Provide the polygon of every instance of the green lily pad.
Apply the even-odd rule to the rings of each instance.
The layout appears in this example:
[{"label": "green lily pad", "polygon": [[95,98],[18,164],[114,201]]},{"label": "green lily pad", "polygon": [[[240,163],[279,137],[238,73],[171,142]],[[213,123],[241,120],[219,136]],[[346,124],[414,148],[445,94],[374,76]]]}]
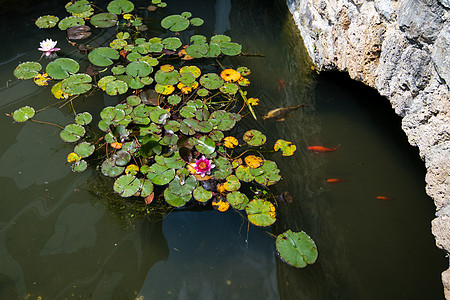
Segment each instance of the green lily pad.
[{"label": "green lily pad", "polygon": [[126,73],[131,76],[136,77],[136,76],[143,77],[148,76],[153,70],[153,69],[147,62],[139,61],[134,61],[127,65],[126,69]]},{"label": "green lily pad", "polygon": [[180,15],[171,15],[166,17],[161,21],[161,25],[164,29],[168,29],[171,31],[175,32],[179,32],[184,30],[188,28],[190,24],[189,20],[184,17]]},{"label": "green lily pad", "polygon": [[125,73],[126,71],[126,70],[125,66],[121,65],[120,65],[113,67],[111,70],[111,72],[115,75],[120,75]]},{"label": "green lily pad", "polygon": [[97,66],[104,67],[108,66],[113,64],[113,60],[117,60],[119,57],[119,52],[115,49],[114,49],[107,47],[100,47],[95,49],[88,54],[88,58],[91,63]]},{"label": "green lily pad", "polygon": [[228,202],[229,203],[234,207],[240,207],[241,204],[245,202],[245,200],[247,197],[245,195],[238,191],[234,191],[232,192],[227,194],[226,198]]},{"label": "green lily pad", "polygon": [[86,92],[90,90],[92,86],[93,85],[89,84],[92,80],[92,79],[89,75],[85,74],[74,74],[67,78],[62,81],[61,90],[66,93],[75,95],[76,94],[81,94]]},{"label": "green lily pad", "polygon": [[200,77],[201,73],[201,69],[196,66],[185,66],[180,69],[180,74],[182,74],[189,73],[194,75],[196,79],[197,78]]},{"label": "green lily pad", "polygon": [[72,167],[72,171],[75,172],[82,172],[86,170],[87,168],[87,162],[84,160],[80,160],[78,161],[73,163]]},{"label": "green lily pad", "polygon": [[216,35],[212,36],[210,40],[211,40],[211,43],[221,44],[223,42],[230,42],[231,40],[232,39],[228,36],[224,35]]},{"label": "green lily pad", "polygon": [[141,99],[137,96],[133,95],[126,97],[127,103],[128,105],[132,106],[136,106],[140,104],[141,104]]},{"label": "green lily pad", "polygon": [[209,137],[213,140],[217,142],[221,141],[224,137],[224,136],[223,132],[222,132],[218,130],[213,130],[209,135]]},{"label": "green lily pad", "polygon": [[106,91],[106,86],[111,82],[115,81],[116,79],[116,77],[109,75],[108,76],[102,77],[98,82],[98,87],[105,91]]},{"label": "green lily pad", "polygon": [[178,169],[179,169],[185,166],[186,164],[187,163],[183,160],[178,152],[175,152],[172,156],[168,157],[160,156],[155,156],[155,160],[158,164],[166,166],[167,168]]},{"label": "green lily pad", "polygon": [[77,14],[85,12],[90,10],[91,8],[91,6],[87,0],[81,0],[74,2],[70,2],[65,5],[66,10],[70,13]]},{"label": "green lily pad", "polygon": [[149,47],[149,52],[155,53],[160,52],[162,51],[164,47],[162,43],[152,43]]},{"label": "green lily pad", "polygon": [[192,13],[187,11],[186,11],[182,13],[181,12],[181,16],[186,17],[184,18],[188,18],[192,17]]},{"label": "green lily pad", "polygon": [[116,80],[107,84],[105,91],[106,91],[108,95],[113,96],[119,94],[123,94],[127,92],[128,88],[128,86],[124,81],[120,80]]},{"label": "green lily pad", "polygon": [[208,200],[212,198],[213,192],[205,190],[202,186],[199,186],[194,189],[193,194],[194,198],[198,201],[204,203],[208,201]]},{"label": "green lily pad", "polygon": [[85,23],[84,19],[74,16],[69,16],[59,21],[58,26],[61,30],[65,30],[74,26],[80,25],[84,25]]},{"label": "green lily pad", "polygon": [[222,110],[217,110],[210,115],[209,122],[218,130],[223,131],[227,131],[231,129],[235,126],[236,122],[234,116],[230,113],[226,111]]},{"label": "green lily pad", "polygon": [[149,169],[147,174],[147,178],[153,182],[154,184],[161,185],[165,185],[172,181],[175,176],[175,171],[174,169],[170,169],[165,166],[160,165],[155,163],[156,164],[151,165]]},{"label": "green lily pad", "polygon": [[35,25],[40,28],[51,28],[55,26],[56,26],[59,21],[59,18],[56,16],[50,15],[46,15],[40,17],[36,20]]},{"label": "green lily pad", "polygon": [[263,185],[269,186],[270,185],[274,184],[280,180],[281,180],[281,176],[278,174],[280,171],[277,167],[276,163],[272,161],[265,160],[262,166],[257,168],[253,169],[250,170],[251,174],[255,177],[255,181]]},{"label": "green lily pad", "polygon": [[25,62],[20,64],[16,67],[14,71],[14,75],[19,79],[30,79],[35,77],[39,72],[42,68],[42,67],[39,63],[35,62]]},{"label": "green lily pad", "polygon": [[101,171],[103,175],[110,177],[116,177],[123,173],[125,167],[121,166],[117,166],[113,157],[107,158],[109,159],[104,160],[101,166]]},{"label": "green lily pad", "polygon": [[151,120],[155,123],[160,124],[165,124],[170,116],[170,113],[166,110],[159,107],[157,107],[151,111],[150,116]]},{"label": "green lily pad", "polygon": [[95,150],[95,146],[87,142],[83,142],[74,147],[74,151],[76,154],[82,158],[84,158],[90,156]]},{"label": "green lily pad", "polygon": [[274,150],[276,151],[281,150],[283,156],[291,156],[296,150],[296,146],[294,145],[290,142],[280,139],[276,141],[276,142],[274,145]]},{"label": "green lily pad", "polygon": [[118,18],[116,14],[110,13],[105,13],[100,13],[93,16],[90,19],[91,24],[96,27],[101,28],[107,28],[112,27],[116,25],[118,21],[117,20]]},{"label": "green lily pad", "polygon": [[159,63],[158,59],[152,57],[148,55],[143,57],[142,57],[138,60],[140,61],[144,61],[148,63],[149,65],[153,67],[158,65]]},{"label": "green lily pad", "polygon": [[208,51],[205,56],[208,57],[217,57],[222,53],[221,50],[220,45],[215,43],[210,43],[208,49]]},{"label": "green lily pad", "polygon": [[179,81],[185,85],[188,86],[192,85],[195,81],[196,78],[195,77],[192,73],[182,73],[184,74],[180,74]]},{"label": "green lily pad", "polygon": [[180,39],[176,37],[170,37],[162,40],[162,43],[165,49],[171,50],[175,51],[176,50],[182,46],[182,43]]},{"label": "green lily pad", "polygon": [[221,43],[220,44],[220,48],[222,53],[229,56],[233,56],[241,54],[242,50],[242,46],[239,44],[232,42],[223,42]]},{"label": "green lily pad", "polygon": [[273,224],[276,220],[275,206],[271,202],[260,199],[256,199],[249,202],[247,206],[246,211],[248,216],[248,220],[255,225],[260,226],[269,226]]},{"label": "green lily pad", "polygon": [[177,70],[174,70],[170,72],[163,72],[162,70],[158,70],[155,74],[155,80],[158,84],[163,85],[175,85],[178,83],[179,79],[179,74]]},{"label": "green lily pad", "polygon": [[35,115],[35,109],[29,106],[25,106],[23,107],[22,107],[13,112],[12,116],[15,121],[20,122],[24,122],[31,118]]},{"label": "green lily pad", "polygon": [[81,137],[85,135],[85,130],[83,126],[76,124],[68,124],[70,125],[66,125],[64,129],[60,132],[60,136],[63,141],[68,142],[73,142],[78,141]]},{"label": "green lily pad", "polygon": [[77,114],[75,118],[75,122],[80,125],[86,125],[90,123],[91,123],[92,119],[92,115],[88,112],[85,112]]},{"label": "green lily pad", "polygon": [[120,194],[123,197],[129,197],[134,195],[139,191],[141,184],[140,180],[134,176],[130,174],[126,174],[119,177],[115,182],[113,188],[115,192]]},{"label": "green lily pad", "polygon": [[187,178],[183,180],[178,177],[175,177],[170,183],[168,188],[171,193],[177,196],[183,197],[186,196],[191,195],[193,190],[194,190],[197,185],[197,181],[194,176],[188,176]]},{"label": "green lily pad", "polygon": [[188,135],[194,135],[195,133],[195,129],[192,127],[198,125],[198,121],[194,119],[185,119],[181,121],[180,126],[180,130],[183,134]]},{"label": "green lily pad", "polygon": [[217,179],[224,179],[230,175],[231,175],[232,171],[232,166],[230,162],[225,158],[221,156],[217,157],[219,158],[214,159],[215,168],[212,171],[212,177],[214,177]]},{"label": "green lily pad", "polygon": [[217,74],[213,73],[206,73],[208,74],[204,74],[200,79],[200,84],[206,88],[206,89],[211,90],[217,89],[221,87],[224,83],[223,79]]},{"label": "green lily pad", "polygon": [[206,44],[207,40],[207,38],[203,35],[192,35],[190,38],[190,42],[194,44]]},{"label": "green lily pad", "polygon": [[233,95],[236,94],[239,88],[240,87],[236,84],[231,82],[225,82],[223,86],[220,87],[220,91],[225,94]]},{"label": "green lily pad", "polygon": [[117,14],[127,13],[131,12],[134,8],[134,4],[131,2],[127,0],[113,0],[108,4],[107,9],[110,13]]},{"label": "green lily pad", "polygon": [[259,131],[257,130],[248,130],[243,136],[243,140],[248,144],[251,146],[259,146],[263,145],[266,141],[266,136]]},{"label": "green lily pad", "polygon": [[207,155],[214,153],[215,149],[215,142],[210,138],[206,136],[202,136],[197,140],[196,149],[201,153]]},{"label": "green lily pad", "polygon": [[236,172],[236,176],[241,180],[245,182],[250,182],[256,178],[252,175],[251,171],[251,169],[250,167],[241,165],[237,167]]},{"label": "green lily pad", "polygon": [[175,207],[180,207],[184,206],[187,202],[189,202],[192,196],[190,194],[182,197],[175,195],[168,190],[170,189],[165,189],[164,192],[164,197],[167,203]]},{"label": "green lily pad", "polygon": [[142,197],[146,197],[153,193],[153,189],[154,191],[154,186],[152,182],[146,179],[141,179],[140,182],[141,182],[141,186],[140,187],[141,191],[140,196]]},{"label": "green lily pad", "polygon": [[241,67],[237,68],[237,70],[241,75],[242,76],[246,76],[250,75],[251,72],[249,68],[245,67]]},{"label": "green lily pad", "polygon": [[191,118],[195,117],[195,114],[196,110],[195,106],[189,105],[192,102],[188,102],[186,106],[182,107],[182,109],[180,111],[180,115],[185,118]]},{"label": "green lily pad", "polygon": [[79,65],[75,60],[68,58],[59,58],[47,64],[46,70],[47,74],[51,77],[55,79],[64,79],[70,76],[70,74],[74,74],[78,72],[79,70]]},{"label": "green lily pad", "polygon": [[199,26],[203,25],[204,21],[203,19],[196,17],[197,18],[192,18],[190,21],[190,23],[194,26]]},{"label": "green lily pad", "polygon": [[231,192],[232,191],[238,191],[241,186],[239,179],[234,175],[230,175],[225,179],[227,180],[225,183],[225,189]]},{"label": "green lily pad", "polygon": [[131,61],[129,62],[134,62],[139,60],[142,56],[141,54],[134,52],[132,52],[126,56],[127,60]]},{"label": "green lily pad", "polygon": [[315,243],[311,237],[304,232],[293,232],[290,230],[288,230],[283,233],[278,235],[276,239],[276,248],[278,253],[283,261],[292,266],[299,268],[305,267],[309,264],[313,263],[317,260],[318,254],[317,248]]},{"label": "green lily pad", "polygon": [[191,44],[193,45],[189,45],[186,49],[186,53],[191,56],[195,58],[200,58],[205,57],[208,51],[208,45],[206,44]]},{"label": "green lily pad", "polygon": [[197,89],[197,94],[201,97],[206,97],[209,93],[210,92],[206,89],[202,88],[198,90]]},{"label": "green lily pad", "polygon": [[181,101],[181,97],[177,95],[172,95],[167,98],[169,104],[174,105],[176,105],[180,103]]},{"label": "green lily pad", "polygon": [[131,154],[126,151],[122,150],[121,150],[117,152],[113,157],[117,166],[125,166],[130,162],[131,158]]}]

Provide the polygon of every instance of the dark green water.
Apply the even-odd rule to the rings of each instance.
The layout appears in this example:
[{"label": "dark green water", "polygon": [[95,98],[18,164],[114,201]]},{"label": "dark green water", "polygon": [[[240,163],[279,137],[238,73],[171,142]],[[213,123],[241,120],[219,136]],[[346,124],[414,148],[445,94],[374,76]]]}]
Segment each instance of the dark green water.
[{"label": "dark green water", "polygon": [[[277,232],[288,228],[307,231],[315,240],[319,249],[319,258],[315,264],[304,269],[292,269],[276,257],[272,237],[263,230],[249,226],[235,213],[178,211],[170,214],[161,222],[119,222],[99,198],[88,192],[94,182],[96,170],[91,169],[83,174],[73,174],[64,162],[72,147],[59,140],[59,128],[34,123],[14,124],[5,115],[24,105],[43,107],[55,101],[48,88],[37,88],[33,82],[15,80],[12,73],[18,63],[39,58],[38,45],[45,38],[58,38],[58,46],[67,52],[72,51],[61,33],[36,29],[32,20],[46,13],[64,14],[54,7],[59,1],[18,5],[23,11],[10,12],[2,17],[0,33],[2,48],[0,59],[0,125],[3,130],[0,148],[0,299],[101,299],[332,299],[444,299],[439,275],[446,267],[445,255],[435,247],[430,224],[434,211],[432,200],[424,192],[424,169],[416,149],[409,146],[400,126],[400,121],[391,110],[387,101],[372,91],[350,81],[341,74],[312,74],[293,21],[282,4],[269,1],[231,1],[228,35],[250,52],[264,54],[265,57],[239,58],[227,62],[236,66],[247,65],[252,69],[250,94],[260,98],[263,103],[256,109],[259,115],[280,106],[308,103],[308,108],[294,112],[285,122],[247,120],[243,126],[258,128],[267,133],[270,143],[280,138],[292,141],[299,147],[293,158],[274,157],[285,179],[274,187],[280,192],[289,191],[295,200],[292,204],[278,207],[279,219],[273,231]],[[200,32],[206,34],[227,29],[226,4],[215,12],[215,1],[170,1],[167,14],[189,10],[206,21]],[[115,98],[98,94],[79,102],[80,110],[117,103]],[[38,118],[66,124],[72,120],[68,110],[49,109]],[[308,145],[341,146],[335,153],[316,154],[306,150]],[[342,178],[348,181],[332,185],[326,183],[325,178]],[[110,35],[106,33],[95,37],[91,44],[100,43]],[[378,195],[392,197],[392,201],[377,200]]]}]

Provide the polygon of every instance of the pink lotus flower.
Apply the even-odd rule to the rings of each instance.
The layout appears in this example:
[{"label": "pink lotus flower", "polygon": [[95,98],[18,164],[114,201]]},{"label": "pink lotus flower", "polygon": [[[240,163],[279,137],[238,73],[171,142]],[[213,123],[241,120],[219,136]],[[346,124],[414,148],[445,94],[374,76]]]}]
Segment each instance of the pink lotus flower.
[{"label": "pink lotus flower", "polygon": [[40,48],[38,48],[38,50],[43,51],[46,56],[50,56],[52,52],[55,52],[60,50],[60,48],[55,47],[57,43],[57,41],[54,41],[50,39],[47,39],[40,42]]},{"label": "pink lotus flower", "polygon": [[192,164],[192,165],[197,173],[203,177],[210,174],[210,172],[215,166],[212,162],[211,160],[205,159],[207,158],[203,155],[200,159],[196,159],[195,163]]}]

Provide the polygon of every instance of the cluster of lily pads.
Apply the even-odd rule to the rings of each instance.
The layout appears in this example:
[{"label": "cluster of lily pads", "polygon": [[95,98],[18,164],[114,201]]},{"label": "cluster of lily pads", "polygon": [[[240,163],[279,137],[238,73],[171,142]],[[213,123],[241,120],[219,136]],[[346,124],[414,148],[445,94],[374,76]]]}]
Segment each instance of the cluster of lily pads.
[{"label": "cluster of lily pads", "polygon": [[[245,186],[264,190],[281,179],[276,163],[263,157],[262,151],[266,151],[266,136],[258,130],[249,130],[238,139],[230,135],[245,107],[256,118],[253,108],[260,100],[248,97],[244,88],[249,85],[250,70],[245,67],[225,68],[217,61],[224,57],[240,55],[243,47],[225,35],[214,35],[208,40],[204,35],[192,35],[187,46],[176,35],[192,26],[201,26],[204,21],[188,12],[164,17],[160,24],[172,37],[147,37],[147,26],[137,14],[133,2],[126,0],[112,0],[107,7],[107,12],[95,13],[94,7],[87,0],[71,1],[65,7],[71,15],[62,19],[49,15],[38,18],[35,24],[41,28],[57,27],[65,31],[70,42],[88,38],[95,28],[115,27],[117,32],[108,46],[91,48],[83,44],[89,63],[85,72],[80,72],[81,64],[69,57],[57,58],[47,63],[44,72],[42,62],[23,62],[15,69],[14,74],[18,79],[32,79],[40,86],[52,84],[51,93],[63,103],[72,103],[75,98],[94,89],[101,90],[111,96],[118,96],[122,101],[118,105],[105,107],[101,112],[98,127],[104,134],[94,139],[86,133],[93,119],[89,112],[75,113],[74,123],[64,126],[60,134],[63,141],[76,144],[67,159],[75,172],[85,171],[91,156],[102,159],[99,169],[103,175],[115,178],[113,190],[123,197],[138,196],[149,206],[154,199],[163,200],[173,207],[182,207],[193,201],[205,205],[209,202],[222,213],[230,208],[245,211],[250,222],[258,226],[271,226],[276,220],[274,197],[264,197],[243,192]],[[282,259],[293,266],[303,267],[317,259],[317,249],[312,239],[306,233],[287,231],[277,236],[276,245]],[[15,110],[11,115],[16,122],[32,121],[37,111],[29,105]],[[294,153],[296,146],[280,138],[272,149],[288,156]],[[46,40],[48,46],[40,46],[47,56],[57,51],[56,42]],[[159,0],[152,0],[148,10],[153,11],[167,5]]]}]

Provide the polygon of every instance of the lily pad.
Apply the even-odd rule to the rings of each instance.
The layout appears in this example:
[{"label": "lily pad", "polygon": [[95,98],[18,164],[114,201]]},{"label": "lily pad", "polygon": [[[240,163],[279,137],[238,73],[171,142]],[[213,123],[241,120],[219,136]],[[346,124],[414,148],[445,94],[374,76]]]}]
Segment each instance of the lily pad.
[{"label": "lily pad", "polygon": [[206,136],[202,136],[197,140],[196,149],[201,153],[207,155],[214,153],[215,149],[215,142],[210,138]]},{"label": "lily pad", "polygon": [[239,88],[240,87],[236,84],[231,82],[225,82],[223,86],[220,87],[220,91],[225,94],[233,95],[236,94]]},{"label": "lily pad", "polygon": [[134,61],[127,65],[126,69],[126,73],[131,76],[136,77],[136,76],[143,77],[144,77],[150,74],[153,70],[153,69],[147,62],[141,61]]},{"label": "lily pad", "polygon": [[246,211],[248,216],[248,220],[255,225],[260,226],[269,226],[273,224],[276,220],[275,206],[271,202],[260,199],[256,199],[249,202],[248,207],[247,205]]},{"label": "lily pad", "polygon": [[186,196],[182,196],[182,197],[175,195],[168,190],[170,189],[165,189],[164,192],[164,197],[167,203],[175,207],[181,207],[185,205],[191,199],[192,195],[190,194]]},{"label": "lily pad", "polygon": [[69,124],[60,132],[60,136],[63,141],[68,142],[73,142],[78,141],[81,137],[85,135],[85,130],[83,126],[76,124]]},{"label": "lily pad", "polygon": [[84,25],[85,23],[84,19],[74,16],[70,16],[63,19],[58,23],[58,27],[62,30],[65,30],[74,26],[80,25]]},{"label": "lily pad", "polygon": [[217,157],[219,158],[214,159],[215,168],[212,171],[212,177],[214,177],[217,179],[224,179],[230,175],[231,175],[232,171],[232,166],[230,162],[225,158],[221,156]]},{"label": "lily pad", "polygon": [[202,186],[199,186],[194,189],[193,194],[194,198],[198,201],[204,203],[208,201],[213,196],[213,192],[205,190]]},{"label": "lily pad", "polygon": [[223,42],[221,43],[220,44],[220,49],[222,53],[226,55],[231,56],[239,55],[242,51],[242,46],[239,44],[232,42]]},{"label": "lily pad", "polygon": [[209,45],[208,51],[206,55],[204,56],[209,57],[217,57],[222,53],[220,49],[220,45],[215,43],[212,43],[212,41]]},{"label": "lily pad", "polygon": [[88,112],[85,112],[77,114],[75,118],[75,122],[80,125],[86,125],[90,123],[91,123],[92,119],[92,115]]},{"label": "lily pad", "polygon": [[222,44],[220,43],[224,42],[230,42],[231,40],[232,39],[228,36],[224,35],[215,35],[210,38],[212,39],[210,39],[212,43]]},{"label": "lily pad", "polygon": [[96,27],[103,28],[107,28],[112,27],[116,25],[118,21],[117,20],[118,18],[116,14],[110,13],[105,13],[100,13],[93,16],[90,19],[91,24]]},{"label": "lily pad", "polygon": [[227,131],[231,129],[235,126],[236,122],[235,119],[232,114],[226,111],[222,110],[217,110],[210,115],[209,122],[210,122],[215,126],[217,130],[223,131]]},{"label": "lily pad", "polygon": [[140,188],[141,184],[140,180],[134,176],[130,174],[126,174],[119,177],[115,182],[113,187],[114,191],[118,193],[123,197],[128,197],[132,196],[138,192]]},{"label": "lily pad", "polygon": [[70,2],[65,5],[67,12],[76,14],[85,12],[90,10],[91,8],[91,6],[87,0],[81,0],[74,2]]},{"label": "lily pad", "polygon": [[283,233],[278,235],[276,239],[276,248],[282,260],[288,264],[295,267],[300,268],[306,267],[308,264],[312,264],[317,260],[318,254],[317,248],[314,241],[309,235],[304,232],[293,232],[290,230],[288,230]]},{"label": "lily pad", "polygon": [[121,166],[117,166],[115,163],[115,159],[112,157],[109,158],[105,160],[104,160],[101,166],[101,171],[103,175],[110,177],[116,177],[123,173],[125,167]]},{"label": "lily pad", "polygon": [[178,83],[179,79],[179,74],[177,70],[174,70],[170,72],[163,72],[162,70],[158,70],[155,74],[155,80],[158,84],[165,85],[175,85]]},{"label": "lily pad", "polygon": [[14,71],[14,75],[19,79],[31,79],[35,77],[39,72],[42,68],[42,67],[39,63],[35,62],[25,62],[20,64],[16,67]]},{"label": "lily pad", "polygon": [[17,109],[12,115],[14,120],[18,122],[24,122],[31,118],[35,115],[35,109],[29,106],[24,106],[24,107]]},{"label": "lily pad", "polygon": [[294,145],[290,142],[280,139],[276,141],[276,142],[274,145],[274,150],[276,151],[281,150],[283,156],[291,156],[296,150],[296,146]]},{"label": "lily pad", "polygon": [[107,84],[105,91],[106,91],[108,95],[113,96],[119,94],[123,94],[127,92],[128,88],[128,86],[124,81],[120,80],[116,80]]},{"label": "lily pad", "polygon": [[189,27],[190,23],[188,19],[180,15],[172,15],[165,17],[161,22],[161,26],[165,29],[169,29],[170,31],[177,32],[183,31]]},{"label": "lily pad", "polygon": [[226,198],[229,203],[234,207],[240,207],[240,205],[244,203],[246,199],[248,199],[245,195],[238,191],[234,191],[232,192],[227,194]]},{"label": "lily pad", "polygon": [[171,193],[177,196],[184,197],[192,194],[192,192],[197,185],[197,181],[194,176],[189,176],[185,179],[180,179],[177,175],[170,183],[168,188]]},{"label": "lily pad", "polygon": [[257,130],[249,130],[244,134],[243,139],[246,142],[251,146],[259,146],[263,145],[266,141],[266,136],[259,131]]},{"label": "lily pad", "polygon": [[146,197],[153,193],[154,187],[154,186],[152,182],[146,179],[141,179],[141,188],[140,186],[141,191],[140,196],[142,197]]},{"label": "lily pad", "polygon": [[180,39],[176,37],[170,37],[162,40],[162,43],[165,49],[171,50],[175,51],[176,50],[182,46],[182,43]]},{"label": "lily pad", "polygon": [[86,92],[90,90],[92,86],[93,85],[89,84],[92,80],[92,79],[89,75],[85,74],[74,74],[67,78],[62,81],[61,89],[64,93],[71,94],[81,94]]},{"label": "lily pad", "polygon": [[87,168],[87,162],[84,160],[79,160],[81,161],[74,162],[72,166],[72,171],[77,172],[82,172],[86,170]]},{"label": "lily pad", "polygon": [[35,23],[37,27],[42,28],[50,28],[55,27],[59,20],[60,19],[56,16],[50,15],[46,15],[38,18]]},{"label": "lily pad", "polygon": [[88,54],[88,58],[91,63],[97,66],[104,67],[108,66],[113,64],[113,60],[117,60],[119,57],[119,52],[115,49],[114,49],[107,47],[100,47],[95,49]]},{"label": "lily pad", "polygon": [[107,9],[110,13],[117,14],[128,13],[134,10],[134,4],[131,2],[127,0],[115,0],[113,1],[112,1],[108,4]]},{"label": "lily pad", "polygon": [[155,164],[151,165],[147,174],[147,178],[153,182],[154,184],[161,185],[165,185],[172,181],[175,176],[175,171],[174,169],[170,169],[165,166],[161,166],[161,165],[155,163]]},{"label": "lily pad", "polygon": [[227,180],[224,184],[225,189],[230,192],[239,190],[239,189],[241,186],[239,179],[234,175],[231,175],[226,178]]},{"label": "lily pad", "polygon": [[190,21],[190,23],[194,26],[199,26],[203,25],[204,21],[203,19],[196,17],[197,18],[192,18]]},{"label": "lily pad", "polygon": [[46,70],[47,74],[51,77],[55,79],[64,79],[68,77],[72,74],[78,73],[79,69],[79,65],[75,60],[68,58],[59,58],[47,64]]},{"label": "lily pad", "polygon": [[181,102],[181,97],[177,95],[173,95],[169,96],[167,100],[168,100],[168,103],[172,105],[176,105]]},{"label": "lily pad", "polygon": [[131,158],[131,154],[128,152],[124,150],[121,150],[117,152],[113,157],[117,166],[125,166],[130,162]]},{"label": "lily pad", "polygon": [[224,136],[223,132],[222,132],[218,130],[213,130],[209,135],[209,137],[213,140],[217,142],[221,141],[224,137]]},{"label": "lily pad", "polygon": [[189,46],[186,49],[187,54],[195,58],[201,58],[205,56],[207,54],[208,50],[208,45],[206,44],[193,44]]},{"label": "lily pad", "polygon": [[197,94],[201,97],[204,97],[208,95],[209,93],[210,92],[206,89],[202,88],[202,89],[197,90]]},{"label": "lily pad", "polygon": [[245,182],[251,182],[255,177],[251,174],[250,170],[252,170],[247,166],[246,166],[241,165],[237,167],[235,173],[236,171],[236,176],[241,180]]},{"label": "lily pad", "polygon": [[206,88],[206,89],[211,90],[217,89],[221,87],[224,83],[223,79],[217,74],[213,73],[206,73],[208,74],[204,74],[200,79],[200,84]]},{"label": "lily pad", "polygon": [[95,146],[87,142],[83,142],[74,147],[74,153],[75,153],[82,158],[84,158],[90,156],[95,150]]}]

